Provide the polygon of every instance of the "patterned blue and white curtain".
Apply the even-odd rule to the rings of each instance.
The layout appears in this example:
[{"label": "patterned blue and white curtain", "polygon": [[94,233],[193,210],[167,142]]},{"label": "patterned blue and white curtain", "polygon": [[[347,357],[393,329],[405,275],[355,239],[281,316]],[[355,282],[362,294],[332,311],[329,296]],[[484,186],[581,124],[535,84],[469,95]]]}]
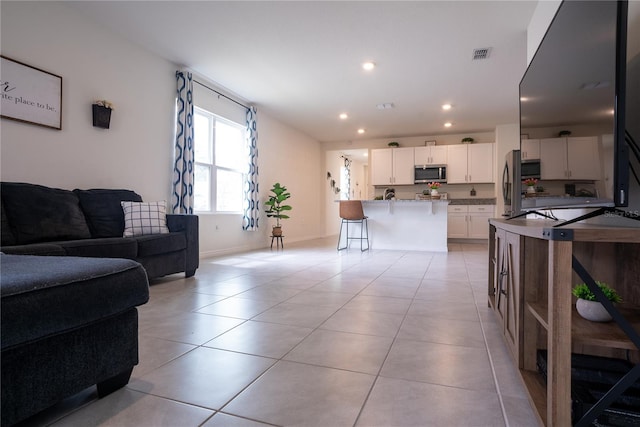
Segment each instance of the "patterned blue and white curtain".
[{"label": "patterned blue and white curtain", "polygon": [[245,184],[245,193],[243,223],[243,230],[248,231],[256,231],[259,227],[259,215],[260,211],[258,177],[258,154],[257,139],[258,135],[257,130],[257,111],[255,107],[251,107],[247,109],[246,118],[246,130],[249,159],[249,168]]},{"label": "patterned blue and white curtain", "polygon": [[194,115],[193,92],[193,82],[192,73],[184,71],[176,71],[177,87],[176,132],[174,150],[173,187],[172,200],[172,213],[193,214],[194,196]]}]

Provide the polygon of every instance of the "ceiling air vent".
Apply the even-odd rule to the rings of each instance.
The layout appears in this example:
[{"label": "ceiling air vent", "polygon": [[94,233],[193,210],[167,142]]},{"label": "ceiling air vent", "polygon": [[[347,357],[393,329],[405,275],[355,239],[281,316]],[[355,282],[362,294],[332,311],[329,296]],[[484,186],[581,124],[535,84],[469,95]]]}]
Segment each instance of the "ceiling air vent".
[{"label": "ceiling air vent", "polygon": [[488,48],[482,48],[474,49],[473,54],[473,60],[478,60],[487,59],[490,53],[491,49],[490,47]]}]

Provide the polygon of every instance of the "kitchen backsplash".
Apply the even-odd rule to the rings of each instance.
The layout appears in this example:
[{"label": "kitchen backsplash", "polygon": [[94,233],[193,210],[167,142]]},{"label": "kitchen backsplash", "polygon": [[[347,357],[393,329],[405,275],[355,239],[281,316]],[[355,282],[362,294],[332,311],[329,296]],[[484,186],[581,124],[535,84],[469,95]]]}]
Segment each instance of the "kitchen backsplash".
[{"label": "kitchen backsplash", "polygon": [[[439,190],[442,193],[447,193],[449,199],[487,198],[495,198],[495,184],[442,184]],[[420,193],[429,188],[426,184],[390,187],[395,189],[396,199],[415,199],[415,194]],[[375,195],[371,199],[377,196],[383,196],[385,188],[381,187],[375,187]],[[476,196],[469,196],[472,188],[476,191]]]}]

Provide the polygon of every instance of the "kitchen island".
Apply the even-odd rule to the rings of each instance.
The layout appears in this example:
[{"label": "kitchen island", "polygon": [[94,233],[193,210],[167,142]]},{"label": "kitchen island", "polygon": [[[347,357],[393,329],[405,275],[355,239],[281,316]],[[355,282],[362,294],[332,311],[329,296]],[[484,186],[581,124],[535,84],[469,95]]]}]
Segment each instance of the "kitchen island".
[{"label": "kitchen island", "polygon": [[364,212],[368,219],[370,244],[372,249],[412,250],[421,251],[430,251],[447,252],[447,206],[450,200],[362,200]]}]

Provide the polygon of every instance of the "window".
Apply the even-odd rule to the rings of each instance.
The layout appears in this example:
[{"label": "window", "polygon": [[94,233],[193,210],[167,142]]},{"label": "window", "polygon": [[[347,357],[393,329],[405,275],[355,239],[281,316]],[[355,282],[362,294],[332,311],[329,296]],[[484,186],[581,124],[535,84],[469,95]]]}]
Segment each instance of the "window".
[{"label": "window", "polygon": [[245,142],[245,127],[197,107],[194,110],[194,130],[195,138],[194,143],[195,159],[194,182],[194,210],[200,212],[239,213],[243,211],[243,189],[248,161],[248,155]]}]

